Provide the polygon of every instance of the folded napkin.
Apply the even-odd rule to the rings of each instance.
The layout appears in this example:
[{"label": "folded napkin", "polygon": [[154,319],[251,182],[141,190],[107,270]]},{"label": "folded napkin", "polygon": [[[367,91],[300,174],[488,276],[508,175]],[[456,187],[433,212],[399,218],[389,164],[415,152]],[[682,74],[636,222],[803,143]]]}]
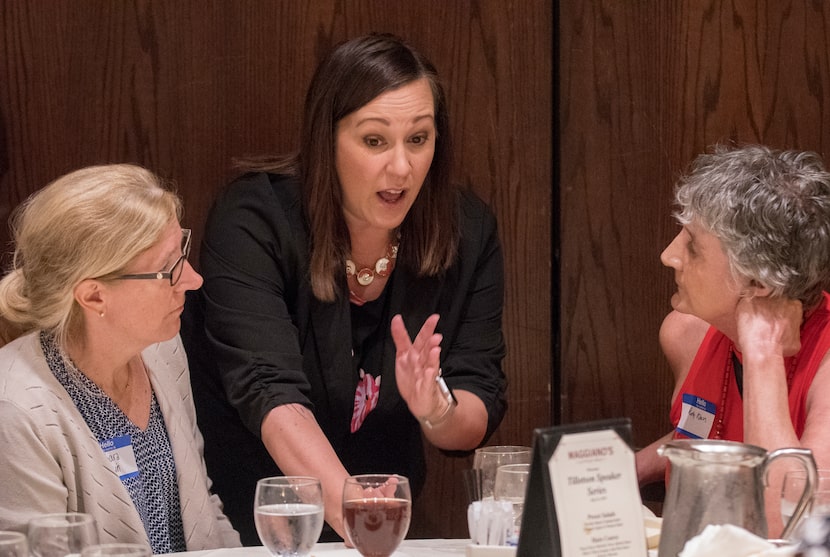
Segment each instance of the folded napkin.
[{"label": "folded napkin", "polygon": [[722,525],[709,525],[698,535],[688,541],[677,557],[782,557],[795,555],[795,545],[779,547],[765,539],[757,536],[740,527],[728,524]]}]

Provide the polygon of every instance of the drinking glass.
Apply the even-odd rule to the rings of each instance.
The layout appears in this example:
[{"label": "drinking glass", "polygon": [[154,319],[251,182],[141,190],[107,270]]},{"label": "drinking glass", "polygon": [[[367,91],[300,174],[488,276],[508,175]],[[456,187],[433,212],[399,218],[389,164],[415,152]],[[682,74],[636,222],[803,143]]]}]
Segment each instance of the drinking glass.
[{"label": "drinking glass", "polygon": [[81,557],[151,557],[152,553],[150,547],[142,544],[132,543],[110,543],[90,546],[83,549],[81,553]]},{"label": "drinking glass", "polygon": [[411,515],[411,494],[408,478],[399,475],[389,474],[354,475],[345,480],[343,495],[343,516],[345,530],[349,540],[363,557],[390,557],[408,532]]},{"label": "drinking glass", "polygon": [[476,449],[474,459],[473,468],[481,471],[480,484],[481,482],[481,494],[482,500],[493,499],[493,491],[496,472],[500,466],[510,464],[530,464],[531,460],[531,448],[526,446],[489,446]]},{"label": "drinking glass", "polygon": [[[792,515],[804,489],[806,478],[806,472],[802,470],[792,470],[785,474],[782,488],[781,511],[785,526]],[[810,515],[825,515],[830,514],[830,469],[819,469],[817,474],[818,480],[815,491],[810,503],[802,517],[802,521]]]},{"label": "drinking glass", "polygon": [[302,476],[284,476],[259,479],[257,483],[255,494],[254,510],[255,526],[260,539],[274,557],[302,557],[308,555],[320,536],[324,519],[324,506],[321,484],[318,478]]},{"label": "drinking glass", "polygon": [[529,475],[530,464],[511,464],[501,466],[497,469],[494,484],[494,500],[499,501],[506,501],[511,503],[513,507],[513,528],[507,537],[507,545],[517,545],[520,531],[522,515]]},{"label": "drinking glass", "polygon": [[29,557],[29,550],[26,535],[20,532],[12,531],[0,531],[0,557]]},{"label": "drinking glass", "polygon": [[98,544],[98,533],[96,521],[90,514],[71,512],[42,515],[34,518],[28,522],[28,542],[32,557],[65,557],[70,554],[78,556],[85,547]]}]

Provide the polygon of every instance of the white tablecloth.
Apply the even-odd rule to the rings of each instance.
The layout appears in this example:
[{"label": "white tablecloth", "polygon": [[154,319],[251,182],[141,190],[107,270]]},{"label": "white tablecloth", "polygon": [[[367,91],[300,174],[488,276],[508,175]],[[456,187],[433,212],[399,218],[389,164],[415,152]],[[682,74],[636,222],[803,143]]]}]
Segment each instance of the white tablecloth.
[{"label": "white tablecloth", "polygon": [[[467,539],[429,539],[425,540],[404,540],[392,557],[429,557],[464,556],[466,547],[471,541]],[[181,556],[194,557],[270,557],[270,553],[263,546],[237,548],[197,551],[175,554],[166,554],[170,557]],[[348,548],[341,542],[316,544],[309,557],[361,557],[357,550]]]}]

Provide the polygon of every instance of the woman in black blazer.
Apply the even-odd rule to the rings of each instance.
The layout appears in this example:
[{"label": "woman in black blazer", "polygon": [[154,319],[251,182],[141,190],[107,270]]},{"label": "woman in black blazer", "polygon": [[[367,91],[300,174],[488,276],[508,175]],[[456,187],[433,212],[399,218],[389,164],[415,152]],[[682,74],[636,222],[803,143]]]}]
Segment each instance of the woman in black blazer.
[{"label": "woman in black blazer", "polygon": [[341,506],[343,479],[352,474],[379,472],[405,474],[417,494],[425,479],[423,438],[445,451],[469,451],[484,443],[498,426],[506,409],[506,380],[500,365],[505,351],[502,332],[503,262],[494,215],[473,193],[453,187],[449,181],[451,147],[445,96],[434,68],[423,56],[395,36],[369,35],[340,44],[319,66],[307,94],[301,146],[295,155],[248,164],[250,172],[231,185],[211,210],[201,251],[202,291],[189,299],[182,333],[191,362],[193,388],[209,472],[227,513],[247,544],[259,544],[253,524],[253,495],[257,479],[272,475],[310,475],[322,479],[326,521],[340,537],[343,533]]}]

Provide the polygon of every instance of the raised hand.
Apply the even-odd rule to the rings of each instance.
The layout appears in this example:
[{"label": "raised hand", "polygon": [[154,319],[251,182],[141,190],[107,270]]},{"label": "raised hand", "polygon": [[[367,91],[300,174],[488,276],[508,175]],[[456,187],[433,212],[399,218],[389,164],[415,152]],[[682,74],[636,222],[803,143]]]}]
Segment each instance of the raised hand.
[{"label": "raised hand", "polygon": [[411,341],[400,314],[392,318],[391,331],[396,348],[396,379],[399,392],[414,416],[419,418],[433,415],[441,404],[441,398],[436,381],[440,368],[440,346],[442,335],[434,332],[439,318],[438,314],[433,314],[424,323],[415,339]]}]

